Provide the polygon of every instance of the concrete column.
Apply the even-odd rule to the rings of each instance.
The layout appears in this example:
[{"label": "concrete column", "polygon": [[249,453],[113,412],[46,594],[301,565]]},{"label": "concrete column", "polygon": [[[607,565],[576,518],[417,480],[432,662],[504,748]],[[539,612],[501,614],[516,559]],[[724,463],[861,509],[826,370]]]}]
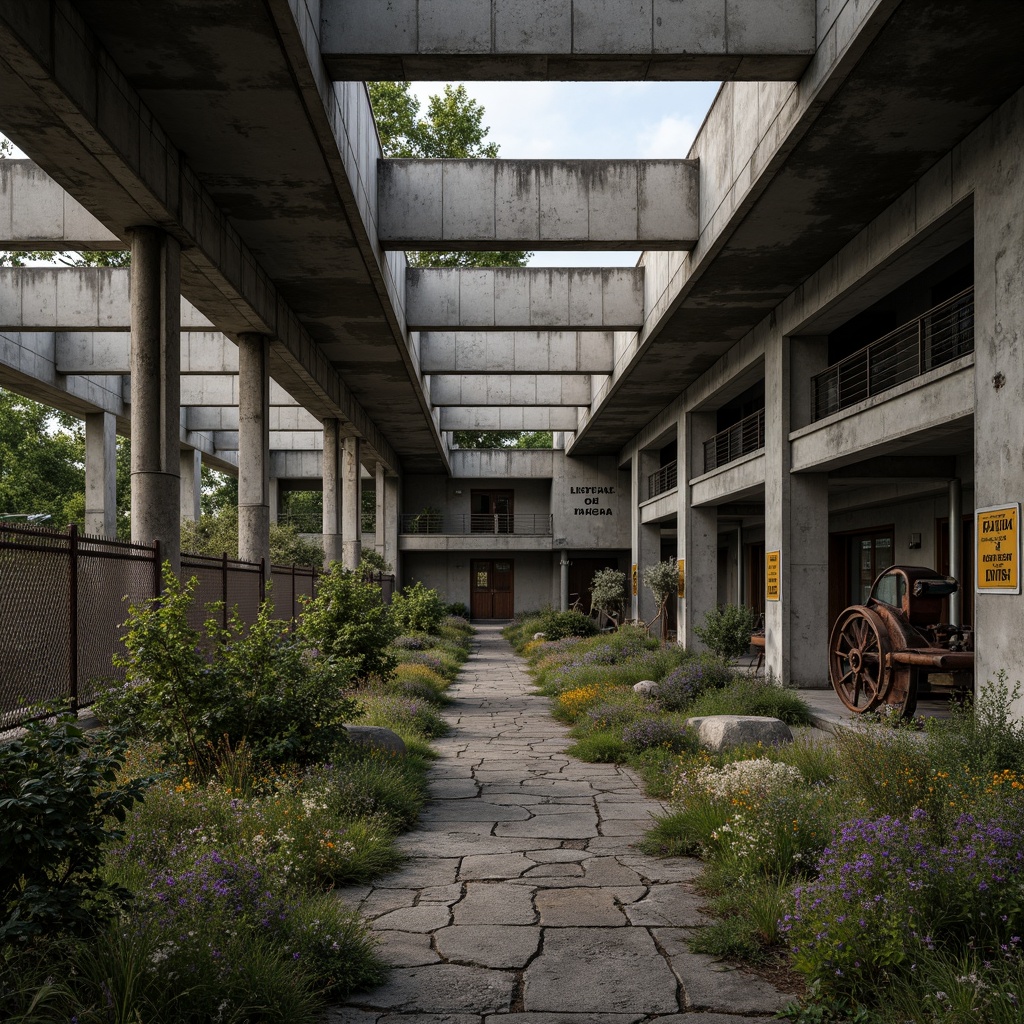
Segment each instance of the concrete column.
[{"label": "concrete column", "polygon": [[386,472],[384,467],[379,461],[374,467],[375,479],[375,528],[374,545],[377,552],[384,556],[385,544],[385,486]]},{"label": "concrete column", "polygon": [[180,569],[180,491],[179,440],[180,418],[180,250],[177,242],[158,228],[142,227],[131,230],[132,259],[130,273],[131,367],[131,539],[142,544],[160,540],[163,557],[177,573]]},{"label": "concrete column", "polygon": [[180,515],[183,520],[199,521],[201,513],[201,452],[196,449],[181,449],[179,453],[180,488]]},{"label": "concrete column", "polygon": [[643,583],[644,568],[660,561],[660,527],[642,525],[639,505],[647,499],[648,477],[658,469],[658,453],[639,451],[634,454],[631,465],[631,537],[632,561],[637,567],[637,594],[632,597],[632,617],[649,623],[657,613],[657,603],[653,594]]},{"label": "concrete column", "polygon": [[694,627],[702,625],[707,613],[718,606],[717,545],[718,519],[717,509],[713,507],[691,507],[690,480],[703,474],[703,442],[715,434],[717,423],[714,413],[682,413],[678,426],[678,469],[677,558],[684,562],[684,597],[677,600],[677,639],[680,644],[690,649],[703,650],[703,646],[694,634]]},{"label": "concrete column", "polygon": [[954,625],[962,625],[962,592],[965,587],[974,585],[974,580],[964,580],[961,572],[962,556],[962,486],[960,478],[953,478],[948,484],[948,509],[949,529],[948,533],[950,574],[957,577],[960,582],[960,590],[949,596],[949,622]]},{"label": "concrete column", "polygon": [[113,414],[102,412],[85,416],[85,534],[112,538],[116,537],[116,419]]},{"label": "concrete column", "polygon": [[807,688],[827,688],[829,684],[827,657],[828,625],[828,474],[792,474],[789,436],[793,413],[794,380],[818,372],[826,356],[819,339],[786,338],[774,331],[766,341],[765,370],[766,399],[765,418],[765,553],[780,552],[780,600],[765,600],[766,668],[780,684]]},{"label": "concrete column", "polygon": [[269,339],[266,335],[245,333],[238,336],[239,380],[238,522],[239,526],[239,559],[257,563],[262,559],[268,568],[270,564],[269,384]]},{"label": "concrete column", "polygon": [[384,557],[391,564],[396,575],[396,586],[403,586],[400,570],[400,557],[398,541],[400,522],[400,478],[396,476],[386,476],[384,480]]},{"label": "concrete column", "polygon": [[[1021,357],[1022,325],[1024,321],[1024,206],[1021,202],[1021,182],[1024,178],[1024,94],[1019,91],[986,121],[979,143],[984,151],[977,159],[974,205],[975,233],[975,411],[974,434],[975,508],[1012,505],[1024,497],[1024,458],[1020,439],[1024,436],[1024,361]],[[1024,594],[977,593],[975,597],[975,689],[1005,671],[1010,686],[1024,677]],[[1024,719],[1024,697],[1015,702],[1014,715]],[[964,583],[976,588],[976,579]]]},{"label": "concrete column", "polygon": [[559,596],[560,594],[560,610],[564,612],[568,610],[569,606],[569,571],[570,561],[567,549],[562,549],[559,553],[560,557],[559,561],[560,571],[559,579],[560,585]]},{"label": "concrete column", "polygon": [[280,481],[276,478],[271,478],[269,490],[269,505],[270,523],[275,524],[279,522],[280,508],[280,495],[281,497]]},{"label": "concrete column", "polygon": [[328,418],[323,421],[323,457],[322,464],[323,486],[323,542],[325,567],[336,561],[340,562],[342,558],[340,520],[340,482],[339,419]]},{"label": "concrete column", "polygon": [[342,561],[346,569],[355,570],[361,559],[361,478],[360,465],[361,443],[359,437],[347,436],[342,440],[341,453],[341,515]]}]

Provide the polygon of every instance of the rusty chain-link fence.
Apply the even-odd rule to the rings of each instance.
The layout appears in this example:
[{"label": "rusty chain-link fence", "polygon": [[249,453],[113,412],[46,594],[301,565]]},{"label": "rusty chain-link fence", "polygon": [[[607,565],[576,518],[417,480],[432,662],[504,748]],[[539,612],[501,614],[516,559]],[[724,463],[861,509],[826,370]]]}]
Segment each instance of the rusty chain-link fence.
[{"label": "rusty chain-link fence", "polygon": [[[114,655],[124,652],[123,633],[130,606],[157,596],[162,591],[160,545],[142,545],[83,535],[74,527],[65,533],[40,528],[0,524],[0,731],[28,721],[36,704],[69,699],[74,709],[90,705],[101,688],[124,681],[125,671],[113,664]],[[182,554],[182,577],[197,577],[198,584],[190,620],[198,628],[208,616],[207,605],[221,603],[218,614],[224,624],[235,606],[246,624],[255,621],[265,590],[266,573],[263,564],[186,553]],[[296,619],[301,613],[301,598],[314,596],[321,570],[294,566],[270,566],[271,598],[277,618]],[[383,601],[390,602],[396,578],[377,574],[370,578],[382,588]]]}]

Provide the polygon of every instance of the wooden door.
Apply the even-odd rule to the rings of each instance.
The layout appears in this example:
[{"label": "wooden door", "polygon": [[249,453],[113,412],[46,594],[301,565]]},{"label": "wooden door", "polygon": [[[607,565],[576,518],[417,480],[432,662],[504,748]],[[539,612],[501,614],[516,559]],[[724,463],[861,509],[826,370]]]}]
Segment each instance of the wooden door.
[{"label": "wooden door", "polygon": [[471,563],[471,618],[476,619],[511,619],[514,614],[514,566],[512,561],[507,559],[473,559]]}]

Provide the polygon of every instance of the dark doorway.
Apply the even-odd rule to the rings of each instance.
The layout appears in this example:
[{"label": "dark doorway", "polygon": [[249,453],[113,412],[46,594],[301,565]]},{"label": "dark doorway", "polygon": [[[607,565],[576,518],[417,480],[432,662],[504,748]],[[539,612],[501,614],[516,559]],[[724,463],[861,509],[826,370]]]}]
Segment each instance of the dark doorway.
[{"label": "dark doorway", "polygon": [[483,560],[473,559],[471,563],[471,618],[476,619],[512,619],[514,612],[514,569],[512,560],[491,559]]},{"label": "dark doorway", "polygon": [[874,579],[884,570],[895,563],[894,526],[888,525],[865,531],[830,535],[829,566],[829,628],[847,606],[864,604],[868,599]]},{"label": "dark doorway", "polygon": [[513,508],[513,490],[472,490],[471,495],[471,533],[492,533],[499,534],[514,533]]},{"label": "dark doorway", "polygon": [[569,569],[569,604],[571,608],[578,602],[584,613],[590,614],[591,608],[591,596],[590,589],[595,574],[605,568],[618,569],[618,561],[614,558],[587,558],[571,557]]}]

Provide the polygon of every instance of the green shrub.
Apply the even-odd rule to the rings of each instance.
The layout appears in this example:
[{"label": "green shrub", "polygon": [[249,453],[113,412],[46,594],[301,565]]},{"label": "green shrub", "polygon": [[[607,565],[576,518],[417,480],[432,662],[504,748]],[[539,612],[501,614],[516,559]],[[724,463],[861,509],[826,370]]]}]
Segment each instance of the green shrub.
[{"label": "green shrub", "polygon": [[131,608],[125,638],[126,656],[117,660],[126,668],[127,684],[102,694],[96,708],[105,719],[125,726],[135,734],[166,743],[173,756],[210,768],[229,751],[244,745],[255,758],[276,762],[294,759],[308,761],[327,755],[343,738],[340,725],[353,712],[353,703],[341,696],[340,687],[350,679],[354,663],[334,654],[312,656],[287,622],[270,618],[270,603],[261,604],[255,623],[247,627],[235,611],[224,629],[211,617],[201,633],[189,624],[188,614],[197,581],[182,584],[168,571],[164,596]]},{"label": "green shrub", "polygon": [[594,574],[590,587],[591,605],[596,610],[601,610],[609,614],[619,612],[623,609],[627,596],[625,572],[609,567],[600,570]]},{"label": "green shrub", "polygon": [[409,698],[426,700],[441,705],[447,703],[445,692],[448,684],[446,679],[440,674],[427,666],[409,663],[397,665],[395,676],[390,685],[393,692]]},{"label": "green shrub", "polygon": [[362,550],[360,562],[357,571],[364,577],[374,574],[382,574],[387,575],[393,573],[393,568],[383,555],[375,550],[366,548]]},{"label": "green shrub", "polygon": [[330,571],[321,577],[315,597],[306,600],[297,633],[300,640],[319,655],[352,665],[355,678],[364,679],[372,675],[387,679],[392,673],[397,661],[389,645],[400,632],[387,606],[383,604],[381,588],[333,562]]},{"label": "green shrub", "polygon": [[404,588],[392,597],[390,607],[392,618],[399,631],[406,633],[417,633],[436,634],[446,616],[446,608],[436,591],[425,587],[420,581],[412,585]]},{"label": "green shrub", "polygon": [[359,699],[362,710],[359,720],[361,724],[380,726],[391,729],[406,739],[410,736],[428,739],[446,735],[450,728],[430,702],[396,697],[390,695],[369,693]]},{"label": "green shrub", "polygon": [[705,655],[697,655],[689,658],[662,679],[654,696],[658,704],[669,711],[683,711],[688,709],[699,696],[709,690],[721,688],[729,684],[735,675],[728,663],[717,657]]},{"label": "green shrub", "polygon": [[624,763],[627,759],[630,750],[617,734],[613,732],[592,732],[575,742],[566,749],[566,753],[583,761],[593,763]]},{"label": "green shrub", "polygon": [[745,654],[750,646],[751,635],[757,620],[756,614],[749,607],[727,604],[710,611],[705,615],[703,623],[694,629],[695,636],[712,652],[722,658],[733,660]]},{"label": "green shrub", "polygon": [[543,632],[547,641],[555,641],[572,636],[585,637],[595,635],[598,631],[597,626],[590,617],[579,611],[562,611],[546,610],[540,617],[538,631]]},{"label": "green shrub", "polygon": [[100,871],[106,845],[120,838],[119,825],[153,780],[116,781],[128,749],[124,739],[111,734],[86,736],[71,713],[59,713],[53,722],[39,721],[28,724],[23,737],[0,745],[0,911],[0,943],[23,942],[43,936],[53,938],[63,932],[81,935],[90,932],[132,894],[102,879]]},{"label": "green shrub", "polygon": [[781,688],[769,681],[748,677],[737,677],[728,685],[722,688],[705,691],[690,704],[687,710],[691,716],[702,716],[730,714],[775,717],[791,725],[808,725],[811,721],[810,709],[806,703],[795,691]]}]

